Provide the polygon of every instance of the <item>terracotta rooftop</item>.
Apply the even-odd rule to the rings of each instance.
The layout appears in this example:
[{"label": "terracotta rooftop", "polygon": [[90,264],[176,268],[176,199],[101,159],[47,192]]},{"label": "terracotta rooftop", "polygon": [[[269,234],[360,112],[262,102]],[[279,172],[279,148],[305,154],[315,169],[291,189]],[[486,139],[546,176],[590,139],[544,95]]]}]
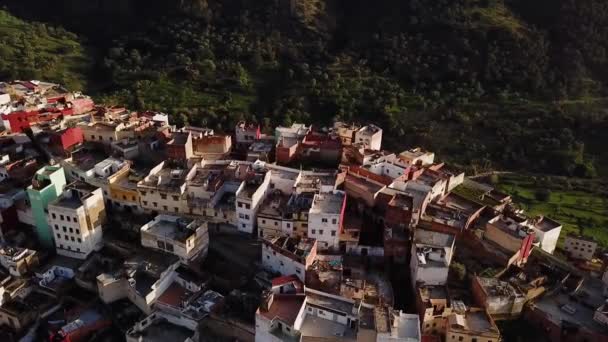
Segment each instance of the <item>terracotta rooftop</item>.
[{"label": "terracotta rooftop", "polygon": [[260,310],[260,314],[270,320],[277,318],[289,325],[293,325],[304,302],[306,296],[296,295],[274,295],[273,301],[268,311]]}]

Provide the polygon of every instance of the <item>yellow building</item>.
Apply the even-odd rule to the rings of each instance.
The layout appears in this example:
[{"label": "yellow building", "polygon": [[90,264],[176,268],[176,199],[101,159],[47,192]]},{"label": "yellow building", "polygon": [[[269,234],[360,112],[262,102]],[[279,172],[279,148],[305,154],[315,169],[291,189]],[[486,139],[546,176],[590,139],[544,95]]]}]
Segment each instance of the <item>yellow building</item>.
[{"label": "yellow building", "polygon": [[131,169],[129,164],[127,163],[123,168],[108,178],[109,186],[108,185],[109,197],[112,203],[112,205],[120,209],[125,209],[135,211],[141,211],[139,194],[137,190],[137,182],[143,178],[138,175]]}]

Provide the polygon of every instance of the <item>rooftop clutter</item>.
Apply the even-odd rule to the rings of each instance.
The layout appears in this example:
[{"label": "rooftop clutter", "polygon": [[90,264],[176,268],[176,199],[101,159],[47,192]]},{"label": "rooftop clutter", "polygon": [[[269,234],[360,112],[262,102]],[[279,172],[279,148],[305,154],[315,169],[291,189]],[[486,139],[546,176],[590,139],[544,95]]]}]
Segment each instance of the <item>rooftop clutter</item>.
[{"label": "rooftop clutter", "polygon": [[[91,336],[92,332],[120,321],[121,337],[129,341],[154,340],[196,341],[211,333],[234,340],[287,341],[329,339],[339,341],[420,341],[430,339],[497,341],[502,337],[495,321],[527,316],[550,331],[576,326],[581,339],[600,340],[607,332],[605,301],[608,280],[600,280],[552,255],[557,250],[561,224],[543,216],[530,217],[516,207],[509,195],[469,179],[463,173],[435,160],[435,153],[416,147],[398,153],[382,150],[382,129],[374,124],[335,123],[331,128],[299,123],[264,134],[257,123],[239,122],[232,133],[203,127],[174,127],[168,114],[95,105],[90,98],[49,83],[16,81],[0,86],[0,100],[4,130],[0,142],[1,230],[4,243],[0,249],[0,291],[4,291],[0,312],[14,323],[4,328],[15,336],[24,337],[40,321],[54,339],[69,340]],[[461,265],[482,265],[487,268],[459,276]],[[571,247],[590,249],[589,241],[572,237]],[[407,276],[391,278],[384,267],[387,263]],[[399,298],[415,298],[405,312],[394,308],[405,306]],[[570,250],[574,257],[592,259],[595,251],[584,254]]]}]

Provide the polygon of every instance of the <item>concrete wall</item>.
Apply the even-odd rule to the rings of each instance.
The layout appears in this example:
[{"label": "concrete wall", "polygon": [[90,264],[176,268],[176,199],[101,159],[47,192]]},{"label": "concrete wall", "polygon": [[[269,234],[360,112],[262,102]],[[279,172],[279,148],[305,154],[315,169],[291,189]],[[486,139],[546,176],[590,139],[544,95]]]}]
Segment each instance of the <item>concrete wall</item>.
[{"label": "concrete wall", "polygon": [[540,230],[533,227],[535,234],[539,239],[541,248],[552,255],[557,245],[558,240],[561,232],[562,227],[560,227],[544,232]]},{"label": "concrete wall", "polygon": [[316,239],[319,249],[337,248],[339,244],[339,239],[341,223],[341,213],[327,213],[319,212],[321,213],[310,212],[308,222],[308,237]]},{"label": "concrete wall", "polygon": [[279,273],[282,275],[290,275],[295,274],[300,280],[304,282],[305,276],[306,265],[287,256],[282,254],[278,251],[276,251],[265,243],[262,243],[262,264],[264,268],[273,272]]},{"label": "concrete wall", "polygon": [[593,241],[578,239],[574,237],[567,236],[565,240],[564,247],[565,251],[569,253],[571,257],[588,261],[592,259],[595,253],[597,247],[597,243]]}]

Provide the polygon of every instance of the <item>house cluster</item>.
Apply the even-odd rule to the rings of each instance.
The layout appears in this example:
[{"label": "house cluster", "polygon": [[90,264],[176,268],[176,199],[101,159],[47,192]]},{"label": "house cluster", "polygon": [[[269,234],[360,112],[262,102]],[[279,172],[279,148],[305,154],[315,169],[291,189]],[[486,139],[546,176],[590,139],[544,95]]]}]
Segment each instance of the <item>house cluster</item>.
[{"label": "house cluster", "polygon": [[[588,238],[568,235],[562,248],[558,246],[562,225],[546,216],[527,216],[508,196],[492,187],[467,179],[463,173],[435,160],[434,153],[417,147],[398,153],[383,150],[381,127],[338,122],[328,128],[298,124],[276,127],[273,134],[263,134],[258,123],[238,122],[233,132],[223,133],[207,128],[171,125],[168,114],[99,106],[82,94],[69,92],[58,85],[35,81],[0,82],[0,106],[3,128],[0,138],[0,309],[0,334],[10,340],[86,341],[112,326],[126,341],[203,341],[205,335],[255,341],[501,341],[501,333],[495,321],[524,318],[557,341],[608,340],[608,273],[601,267],[589,267],[596,258],[597,244]],[[235,287],[223,272],[242,254],[252,277],[237,277]],[[250,255],[230,244],[243,240],[257,252]],[[235,309],[253,300],[253,310]]]}]

